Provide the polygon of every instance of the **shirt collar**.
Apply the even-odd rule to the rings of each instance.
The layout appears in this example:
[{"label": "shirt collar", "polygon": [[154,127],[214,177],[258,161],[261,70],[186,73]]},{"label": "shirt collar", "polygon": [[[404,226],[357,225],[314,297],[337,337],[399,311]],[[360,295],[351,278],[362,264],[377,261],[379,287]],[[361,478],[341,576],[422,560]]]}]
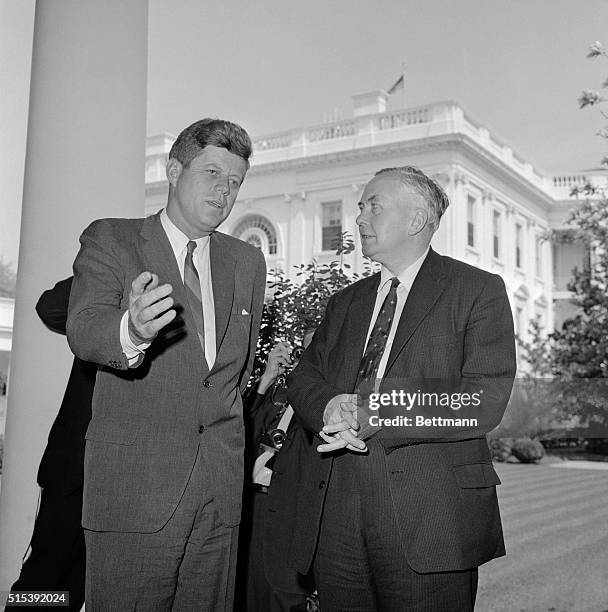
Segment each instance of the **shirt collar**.
[{"label": "shirt collar", "polygon": [[[419,258],[397,275],[400,282],[400,284],[398,288],[403,287],[409,292],[420,269],[430,249],[430,245]],[[378,289],[378,294],[382,291],[385,285],[390,282],[395,275],[382,265],[381,270],[380,283]]]},{"label": "shirt collar", "polygon": [[[189,239],[170,219],[165,209],[163,209],[160,215],[160,220],[164,230],[168,238],[175,256],[177,260],[186,249]],[[209,242],[209,236],[204,236],[195,240],[197,247],[197,251],[195,251],[195,256],[202,251],[202,247],[206,246]]]}]

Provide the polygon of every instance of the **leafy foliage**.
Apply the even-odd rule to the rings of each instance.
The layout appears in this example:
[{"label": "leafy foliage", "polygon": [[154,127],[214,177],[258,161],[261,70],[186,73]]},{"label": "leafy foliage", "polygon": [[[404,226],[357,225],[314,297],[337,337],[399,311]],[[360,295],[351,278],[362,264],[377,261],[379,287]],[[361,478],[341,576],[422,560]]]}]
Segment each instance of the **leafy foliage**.
[{"label": "leafy foliage", "polygon": [[515,441],[511,447],[511,454],[522,463],[537,463],[541,460],[545,453],[544,448],[541,443],[537,440],[527,438],[523,438]]},{"label": "leafy foliage", "polygon": [[[566,222],[567,232],[553,232],[550,237],[554,242],[572,242],[584,245],[589,254],[588,264],[581,269],[575,269],[568,288],[572,293],[572,301],[578,306],[579,312],[564,322],[561,328],[543,338],[539,329],[532,329],[530,342],[526,345],[522,343],[523,357],[530,367],[532,377],[553,377],[546,401],[555,403],[559,416],[564,419],[574,416],[579,417],[583,423],[608,422],[608,194],[605,187],[587,183],[572,190],[572,195],[586,200],[571,213]],[[599,105],[607,101],[605,95],[585,89],[579,98],[580,108]],[[608,59],[608,54],[601,43],[595,42],[589,49],[587,57]],[[605,126],[599,133],[601,137],[608,138],[608,131]],[[604,156],[602,164],[608,167],[608,156]],[[608,87],[608,78],[601,87]],[[603,118],[608,119],[608,115],[602,111]]]},{"label": "leafy foliage", "polygon": [[363,277],[370,275],[373,271],[373,265],[368,262],[362,275],[349,272],[350,267],[344,258],[355,249],[354,239],[347,232],[343,232],[334,243],[336,259],[328,263],[319,264],[315,259],[311,263],[294,266],[296,280],[289,279],[282,270],[274,270],[270,272],[274,279],[268,284],[273,293],[271,300],[265,304],[263,314],[254,367],[254,378],[258,376],[262,369],[269,351],[277,341],[289,341],[293,346],[301,344],[306,332],[317,327],[322,320],[329,298],[335,293]]}]

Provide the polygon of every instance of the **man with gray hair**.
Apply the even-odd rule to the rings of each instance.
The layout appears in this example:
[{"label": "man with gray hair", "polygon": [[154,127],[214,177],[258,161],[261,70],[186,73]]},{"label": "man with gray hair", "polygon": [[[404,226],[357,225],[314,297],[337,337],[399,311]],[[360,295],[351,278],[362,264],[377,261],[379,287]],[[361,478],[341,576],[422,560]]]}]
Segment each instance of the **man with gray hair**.
[{"label": "man with gray hair", "polygon": [[266,277],[265,259],[258,249],[216,230],[230,213],[248,169],[252,147],[248,134],[238,125],[218,119],[202,119],[182,131],[172,147],[166,169],[169,186],[167,207],[156,215],[142,219],[104,219],[93,222],[82,234],[70,297],[67,330],[70,347],[80,359],[98,364],[91,421],[86,434],[83,522],[87,552],[86,605],[87,612],[131,610],[179,611],[208,610],[232,612],[237,540],[241,509],[244,440],[241,392],[245,389],[253,362],[261,317]]},{"label": "man with gray hair", "polygon": [[[300,422],[324,441],[317,448],[323,459],[315,463],[291,526],[293,541],[290,565],[305,574],[312,563],[323,612],[353,611],[466,612],[474,609],[478,566],[505,553],[495,487],[500,482],[493,469],[485,435],[500,422],[509,397],[516,366],[512,314],[502,278],[435,252],[429,245],[449,202],[443,190],[419,169],[409,166],[380,170],[366,186],[361,197],[357,219],[363,254],[382,265],[381,271],[350,286],[332,297],[313,341],[289,379],[289,399]],[[272,485],[280,488],[281,474]]]}]

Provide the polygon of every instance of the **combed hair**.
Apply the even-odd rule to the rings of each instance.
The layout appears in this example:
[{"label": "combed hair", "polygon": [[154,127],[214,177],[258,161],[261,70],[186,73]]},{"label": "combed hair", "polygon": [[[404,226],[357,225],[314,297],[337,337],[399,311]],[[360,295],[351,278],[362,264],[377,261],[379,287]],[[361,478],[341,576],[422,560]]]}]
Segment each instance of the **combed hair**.
[{"label": "combed hair", "polygon": [[444,190],[432,179],[419,169],[413,166],[403,166],[401,167],[385,168],[378,171],[375,176],[389,173],[397,176],[406,187],[411,187],[423,198],[427,205],[430,217],[429,220],[429,225],[434,233],[438,228],[440,220],[443,214],[449,205],[449,200]]},{"label": "combed hair", "polygon": [[169,154],[169,159],[177,159],[185,168],[200,154],[206,146],[214,146],[224,148],[243,159],[249,164],[249,159],[252,153],[252,145],[250,137],[242,127],[234,123],[219,119],[205,118],[194,123],[183,130],[174,142]]}]

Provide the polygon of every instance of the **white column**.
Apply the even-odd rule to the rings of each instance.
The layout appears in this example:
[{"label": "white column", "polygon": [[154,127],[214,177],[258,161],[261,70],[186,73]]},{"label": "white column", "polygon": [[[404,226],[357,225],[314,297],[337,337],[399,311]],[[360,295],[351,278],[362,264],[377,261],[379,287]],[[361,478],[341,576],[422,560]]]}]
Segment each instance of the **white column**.
[{"label": "white column", "polygon": [[6,590],[16,578],[32,531],[38,493],[36,472],[52,420],[57,414],[72,359],[65,338],[47,331],[35,315],[34,306],[42,291],[70,274],[81,231],[92,219],[111,216],[143,216],[144,207],[144,172],[146,109],[148,0],[84,2],[77,0],[39,0],[36,5],[18,280],[7,415],[4,466],[0,504],[0,590]]},{"label": "white column", "polygon": [[447,212],[451,227],[450,228],[448,245],[449,250],[446,254],[457,259],[464,260],[465,258],[467,230],[467,205],[466,188],[468,180],[465,174],[456,169],[452,176],[453,194],[451,202]]},{"label": "white column", "polygon": [[15,3],[8,0],[0,0],[0,92],[0,135],[0,191],[2,198],[0,217],[0,254],[12,264],[16,264],[21,214],[26,143],[35,4],[35,0],[21,0]]}]

